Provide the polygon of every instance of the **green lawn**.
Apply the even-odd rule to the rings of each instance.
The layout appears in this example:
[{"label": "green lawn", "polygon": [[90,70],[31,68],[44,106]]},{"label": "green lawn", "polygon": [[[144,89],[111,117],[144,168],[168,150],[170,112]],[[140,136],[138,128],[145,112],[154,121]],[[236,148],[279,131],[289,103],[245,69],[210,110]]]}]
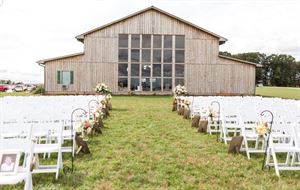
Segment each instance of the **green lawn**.
[{"label": "green lawn", "polygon": [[[300,189],[300,172],[282,172],[280,180],[276,177],[274,170],[266,171],[261,171],[262,155],[254,155],[249,162],[244,154],[235,156],[227,154],[227,147],[222,143],[216,142],[216,137],[198,133],[195,129],[190,127],[190,121],[183,119],[171,110],[172,97],[164,97],[122,96],[113,97],[113,104],[114,108],[109,119],[105,121],[106,128],[101,136],[95,137],[90,143],[91,155],[78,155],[75,160],[75,173],[65,176],[61,174],[58,181],[54,181],[54,174],[34,174],[33,179],[34,189],[103,189],[107,190],[114,189],[209,189]],[[22,185],[10,186],[3,189],[23,189]],[[64,164],[70,165],[69,157],[64,155]]]},{"label": "green lawn", "polygon": [[268,96],[273,97],[278,97],[294,99],[300,99],[300,88],[296,88],[282,87],[257,87],[256,90],[256,95]]},{"label": "green lawn", "polygon": [[9,96],[26,96],[33,95],[31,93],[23,92],[14,92],[10,93],[0,92],[0,97]]}]

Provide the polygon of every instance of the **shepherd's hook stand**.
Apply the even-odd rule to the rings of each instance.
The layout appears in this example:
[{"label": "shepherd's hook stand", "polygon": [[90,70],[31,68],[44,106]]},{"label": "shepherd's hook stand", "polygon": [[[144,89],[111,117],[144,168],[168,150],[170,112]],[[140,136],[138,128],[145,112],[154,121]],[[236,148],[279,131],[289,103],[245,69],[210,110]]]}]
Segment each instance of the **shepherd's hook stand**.
[{"label": "shepherd's hook stand", "polygon": [[274,116],[272,112],[268,110],[263,110],[265,111],[262,111],[260,115],[263,116],[267,113],[269,113],[271,115],[271,119],[269,132],[268,134],[266,147],[264,153],[264,157],[262,165],[262,170],[264,170],[265,166],[266,168],[265,164],[267,153],[269,146],[269,142],[272,129],[273,122]]},{"label": "shepherd's hook stand", "polygon": [[88,112],[82,108],[77,108],[73,110],[71,114],[71,168],[67,166],[64,166],[63,171],[66,176],[69,173],[73,173],[74,169],[74,153],[73,155],[74,150],[74,146],[73,144],[74,142],[73,138],[74,140],[73,125],[73,117],[74,113],[78,111],[82,111],[85,116]]}]

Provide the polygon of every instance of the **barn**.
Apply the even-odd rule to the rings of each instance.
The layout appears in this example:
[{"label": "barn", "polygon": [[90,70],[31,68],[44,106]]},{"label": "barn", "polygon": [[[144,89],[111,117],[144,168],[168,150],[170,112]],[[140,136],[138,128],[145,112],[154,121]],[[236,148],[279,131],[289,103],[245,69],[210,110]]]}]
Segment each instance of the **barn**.
[{"label": "barn", "polygon": [[76,39],[84,44],[84,52],[36,61],[40,66],[44,67],[44,81],[46,93],[51,94],[89,94],[94,93],[94,89],[97,83],[102,82],[108,85],[114,94],[135,94],[139,95],[156,94],[171,94],[174,87],[179,84],[185,85],[190,95],[253,95],[255,91],[255,71],[258,64],[219,55],[219,46],[225,43],[227,39],[223,37],[173,15],[153,6],[76,36]]}]

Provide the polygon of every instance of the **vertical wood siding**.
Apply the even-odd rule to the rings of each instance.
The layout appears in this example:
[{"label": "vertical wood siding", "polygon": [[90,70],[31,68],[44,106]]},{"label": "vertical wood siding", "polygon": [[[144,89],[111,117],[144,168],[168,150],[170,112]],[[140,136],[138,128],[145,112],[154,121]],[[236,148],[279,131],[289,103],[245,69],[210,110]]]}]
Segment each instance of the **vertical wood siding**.
[{"label": "vertical wood siding", "polygon": [[104,82],[111,88],[113,92],[117,92],[118,88],[117,84],[118,70],[118,36],[120,33],[131,34],[160,34],[185,35],[185,82],[189,92],[192,94],[206,95],[211,94],[253,94],[255,86],[255,66],[248,65],[218,57],[219,51],[219,40],[218,38],[168,16],[155,10],[150,10],[130,18],[102,29],[86,35],[84,39],[84,55],[52,61],[46,63],[46,91],[53,92],[61,91],[61,86],[56,83],[56,70],[74,70],[74,85],[71,85],[67,92],[92,92],[95,85],[99,82]]}]

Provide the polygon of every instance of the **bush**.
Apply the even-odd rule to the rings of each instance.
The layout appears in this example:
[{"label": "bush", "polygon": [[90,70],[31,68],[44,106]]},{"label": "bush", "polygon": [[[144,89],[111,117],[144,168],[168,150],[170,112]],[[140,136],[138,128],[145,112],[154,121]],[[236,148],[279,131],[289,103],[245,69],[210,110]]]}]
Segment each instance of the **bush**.
[{"label": "bush", "polygon": [[45,89],[43,87],[40,87],[36,88],[33,92],[33,94],[41,94],[45,93]]}]

